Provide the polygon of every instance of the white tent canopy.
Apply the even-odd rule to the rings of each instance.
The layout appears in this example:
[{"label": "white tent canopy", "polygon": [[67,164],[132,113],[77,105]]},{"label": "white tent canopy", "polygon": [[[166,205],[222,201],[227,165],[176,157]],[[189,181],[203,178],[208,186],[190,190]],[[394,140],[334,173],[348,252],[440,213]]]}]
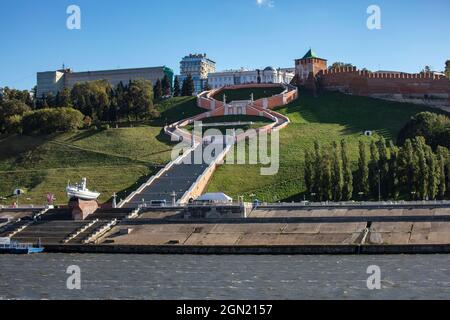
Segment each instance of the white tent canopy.
[{"label": "white tent canopy", "polygon": [[206,202],[224,203],[228,203],[233,202],[233,199],[230,197],[223,193],[207,193],[196,199],[198,200],[195,201]]}]

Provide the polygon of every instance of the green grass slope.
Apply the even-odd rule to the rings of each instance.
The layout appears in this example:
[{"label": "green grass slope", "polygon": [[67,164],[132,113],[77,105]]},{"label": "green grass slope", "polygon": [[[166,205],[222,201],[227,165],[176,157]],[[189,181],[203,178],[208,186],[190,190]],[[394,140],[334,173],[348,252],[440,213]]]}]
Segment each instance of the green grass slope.
[{"label": "green grass slope", "polygon": [[155,106],[161,113],[161,117],[147,124],[131,128],[110,129],[102,131],[94,130],[84,130],[73,133],[59,134],[43,136],[12,136],[0,138],[0,197],[7,200],[0,200],[0,204],[9,205],[15,200],[11,195],[15,188],[22,188],[27,190],[27,194],[20,198],[20,202],[24,204],[45,204],[46,193],[55,193],[58,205],[67,203],[65,190],[68,180],[75,182],[86,176],[88,180],[88,186],[102,193],[100,201],[107,201],[115,191],[122,198],[135,189],[150,176],[159,170],[159,167],[170,161],[172,147],[169,138],[161,131],[166,121],[170,123],[204,111],[196,107],[196,99],[192,97],[182,97],[166,100]]},{"label": "green grass slope", "polygon": [[[378,139],[380,135],[394,141],[399,131],[410,118],[418,112],[425,111],[440,112],[437,110],[415,105],[391,102],[363,97],[351,96],[335,93],[327,93],[322,96],[315,98],[304,94],[296,101],[277,110],[288,116],[292,122],[288,127],[280,131],[280,168],[278,174],[271,176],[260,176],[260,165],[238,165],[226,164],[218,168],[208,187],[209,192],[223,192],[235,198],[242,194],[249,200],[256,198],[268,202],[303,200],[304,187],[303,182],[303,168],[304,150],[312,147],[315,140],[319,140],[322,145],[327,145],[334,141],[339,141],[344,139],[348,142],[350,154],[356,169],[356,163],[358,155],[358,141],[362,139],[368,142],[372,139]],[[372,138],[363,136],[364,130],[372,130],[376,133]]]}]

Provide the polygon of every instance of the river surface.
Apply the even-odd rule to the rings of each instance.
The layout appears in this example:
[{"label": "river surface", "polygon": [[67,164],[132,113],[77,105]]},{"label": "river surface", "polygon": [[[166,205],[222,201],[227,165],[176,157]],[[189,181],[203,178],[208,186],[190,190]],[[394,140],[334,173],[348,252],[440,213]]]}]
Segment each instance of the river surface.
[{"label": "river surface", "polygon": [[[27,256],[0,255],[0,299],[180,299],[262,299],[267,300],[290,299],[450,299],[450,255],[421,255],[409,256],[405,255],[383,256],[214,256],[174,255],[97,255],[40,254]],[[381,270],[381,290],[369,290],[367,286],[367,267],[377,265]],[[67,288],[68,266],[79,266],[81,290]],[[69,284],[77,284],[72,277]]]}]

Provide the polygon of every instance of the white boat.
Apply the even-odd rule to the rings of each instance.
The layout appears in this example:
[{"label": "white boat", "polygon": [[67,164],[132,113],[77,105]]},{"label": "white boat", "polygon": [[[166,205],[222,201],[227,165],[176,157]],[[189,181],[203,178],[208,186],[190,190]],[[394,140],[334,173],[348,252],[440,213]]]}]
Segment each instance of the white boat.
[{"label": "white boat", "polygon": [[81,182],[74,185],[70,185],[70,182],[66,189],[67,195],[70,199],[75,198],[82,200],[97,200],[100,195],[101,194],[95,191],[91,191],[87,189],[87,179],[83,178]]}]

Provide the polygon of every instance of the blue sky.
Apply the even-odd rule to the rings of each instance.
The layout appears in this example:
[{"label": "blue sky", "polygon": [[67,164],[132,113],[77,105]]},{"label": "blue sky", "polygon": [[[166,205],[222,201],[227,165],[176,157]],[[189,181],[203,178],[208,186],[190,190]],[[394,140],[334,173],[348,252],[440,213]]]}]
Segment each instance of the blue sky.
[{"label": "blue sky", "polygon": [[[59,69],[63,63],[77,71],[166,65],[178,72],[180,58],[189,53],[207,53],[210,58],[216,61],[218,70],[243,67],[260,68],[271,65],[275,67],[289,67],[311,47],[322,57],[332,62],[337,61],[349,62],[373,70],[399,70],[409,72],[418,72],[427,64],[438,70],[443,70],[446,59],[450,59],[450,18],[450,0],[342,0],[338,1],[322,0],[148,0],[38,0],[2,0],[0,4],[0,28],[2,32],[2,43],[0,47],[0,87],[7,86],[23,89],[29,89],[36,84],[36,72]],[[372,4],[380,5],[382,15],[382,30],[367,30],[367,7]],[[66,9],[73,3],[81,8],[81,30],[67,30],[66,25]]]}]

